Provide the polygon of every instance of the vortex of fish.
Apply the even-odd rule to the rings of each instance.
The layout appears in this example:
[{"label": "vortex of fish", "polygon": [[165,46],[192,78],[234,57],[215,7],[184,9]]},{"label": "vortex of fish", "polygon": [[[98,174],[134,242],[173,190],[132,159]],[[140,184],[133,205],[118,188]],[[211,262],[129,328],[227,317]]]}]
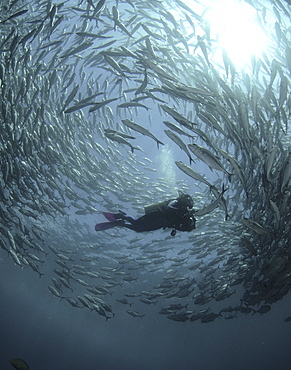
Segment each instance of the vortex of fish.
[{"label": "vortex of fish", "polygon": [[[252,2],[263,25],[267,15],[272,15],[273,22],[265,25],[273,44],[261,58],[253,57],[251,69],[237,70],[225,52],[220,63],[213,61],[215,46],[210,37],[208,26],[201,15],[181,1],[130,1],[122,2],[108,1],[50,2],[3,0],[0,6],[0,70],[1,104],[0,110],[1,174],[0,242],[3,253],[24,269],[32,269],[36,274],[50,276],[50,292],[75,307],[93,310],[108,319],[120,311],[141,318],[146,312],[146,305],[155,304],[159,313],[172,320],[209,322],[221,317],[231,319],[239,313],[267,313],[272,305],[290,291],[290,186],[291,160],[289,120],[291,108],[290,91],[291,53],[289,33],[285,32],[290,26],[290,6],[284,2],[267,2],[263,11],[257,2]],[[133,235],[131,230],[116,229],[96,234],[92,225],[102,210],[142,212],[144,205],[177,196],[177,189],[193,195],[197,212],[197,228],[194,232],[171,237],[168,232]],[[172,171],[170,177],[160,176],[159,153],[172,153],[167,162]]]}]

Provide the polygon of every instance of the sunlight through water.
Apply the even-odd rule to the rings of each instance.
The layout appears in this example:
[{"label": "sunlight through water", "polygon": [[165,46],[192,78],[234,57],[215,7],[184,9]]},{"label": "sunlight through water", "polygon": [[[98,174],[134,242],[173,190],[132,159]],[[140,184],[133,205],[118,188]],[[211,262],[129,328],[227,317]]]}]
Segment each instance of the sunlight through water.
[{"label": "sunlight through water", "polygon": [[[243,68],[251,65],[251,61],[252,57],[261,57],[262,53],[267,53],[271,43],[272,35],[263,30],[258,14],[256,9],[245,1],[233,0],[208,0],[201,2],[189,0],[182,1],[192,14],[187,21],[183,21],[184,35],[192,39],[196,33],[205,46],[205,53],[202,49],[199,44],[191,45],[190,51],[197,55],[198,54],[205,58],[206,51],[211,62],[217,64],[222,64],[222,54],[226,55],[236,68]],[[265,20],[269,25],[270,30],[272,30],[275,19],[269,14]],[[176,18],[184,19],[185,13],[170,9]],[[191,24],[194,19],[198,20],[198,25],[195,25],[195,30]]]},{"label": "sunlight through water", "polygon": [[158,156],[159,163],[161,171],[161,174],[168,186],[170,192],[175,193],[176,191],[176,173],[174,165],[174,161],[173,154],[171,148],[167,145],[166,145],[161,149],[161,153]]},{"label": "sunlight through water", "polygon": [[223,48],[235,65],[240,67],[249,62],[251,56],[259,56],[262,52],[266,50],[268,39],[267,35],[265,34],[256,19],[256,10],[251,6],[244,2],[239,2],[232,0],[222,0],[218,1],[213,1],[204,14],[204,19],[208,21],[210,25],[211,34],[211,38],[216,40],[218,44],[217,46]]}]

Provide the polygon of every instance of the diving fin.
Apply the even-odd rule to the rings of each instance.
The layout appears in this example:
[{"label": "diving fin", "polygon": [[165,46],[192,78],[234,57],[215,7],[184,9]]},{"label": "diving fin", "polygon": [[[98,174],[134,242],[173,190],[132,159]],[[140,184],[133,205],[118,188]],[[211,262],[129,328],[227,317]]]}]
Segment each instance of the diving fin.
[{"label": "diving fin", "polygon": [[116,221],[105,222],[96,224],[95,227],[95,231],[101,231],[113,228],[116,226],[121,226],[125,223],[124,222],[123,220],[114,220]]},{"label": "diving fin", "polygon": [[107,212],[102,212],[105,218],[110,221],[115,221],[116,219],[114,214]]},{"label": "diving fin", "polygon": [[114,221],[118,220],[123,219],[123,216],[127,214],[126,213],[122,211],[119,210],[119,213],[114,214],[107,212],[102,212],[105,218],[109,220],[110,221]]}]

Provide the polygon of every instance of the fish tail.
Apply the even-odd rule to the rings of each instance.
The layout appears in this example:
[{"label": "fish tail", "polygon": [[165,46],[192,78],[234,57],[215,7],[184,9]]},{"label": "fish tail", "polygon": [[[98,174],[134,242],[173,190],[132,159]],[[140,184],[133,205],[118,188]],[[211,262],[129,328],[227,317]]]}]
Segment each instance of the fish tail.
[{"label": "fish tail", "polygon": [[232,218],[231,217],[227,212],[225,216],[225,221],[229,220],[228,219],[228,218]]},{"label": "fish tail", "polygon": [[229,188],[225,188],[225,184],[223,182],[222,190],[222,194],[224,194],[228,189]]},{"label": "fish tail", "polygon": [[159,150],[159,145],[164,145],[164,143],[158,140],[157,141],[157,146]]},{"label": "fish tail", "polygon": [[140,150],[140,148],[132,146],[131,149],[132,153],[134,153],[134,150]]}]

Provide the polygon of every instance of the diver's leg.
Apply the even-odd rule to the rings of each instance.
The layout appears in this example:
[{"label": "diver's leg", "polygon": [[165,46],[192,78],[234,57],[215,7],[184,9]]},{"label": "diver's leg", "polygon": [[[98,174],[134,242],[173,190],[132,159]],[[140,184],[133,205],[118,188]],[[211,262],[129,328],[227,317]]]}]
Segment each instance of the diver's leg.
[{"label": "diver's leg", "polygon": [[[124,227],[133,230],[137,232],[150,231],[156,230],[165,227],[165,221],[163,215],[160,211],[154,211],[140,217],[141,218],[135,219],[131,216],[127,216],[124,214],[109,214],[105,212],[103,213],[106,218],[111,220],[111,222],[107,222],[100,224],[95,225],[95,231],[105,230],[116,226],[120,227]],[[114,219],[110,216],[118,217],[118,219],[114,218]],[[130,222],[126,224],[124,221]]]},{"label": "diver's leg", "polygon": [[155,211],[157,212],[151,212],[135,220],[133,218],[129,217],[130,218],[124,218],[128,221],[133,223],[130,225],[126,225],[126,224],[123,226],[131,229],[137,232],[150,231],[156,230],[164,227],[165,222],[164,219],[163,214],[159,211]]},{"label": "diver's leg", "polygon": [[125,220],[129,222],[133,225],[134,225],[137,220],[134,218],[130,216],[124,216],[126,215],[122,216],[122,220]]},{"label": "diver's leg", "polygon": [[113,228],[117,226],[119,226],[123,227],[124,225],[124,221],[122,220],[114,220],[116,221],[105,222],[96,224],[95,227],[95,231],[102,231],[107,230]]},{"label": "diver's leg", "polygon": [[[121,218],[123,219],[116,219],[112,216],[116,216],[114,214],[103,212],[103,215],[111,222],[105,222],[96,224],[95,226],[95,230],[97,231],[101,231],[110,229],[116,227],[123,227],[131,229],[137,231],[134,225],[136,221],[135,219],[129,216],[123,217]],[[125,223],[125,221],[131,222],[129,223]]]}]

